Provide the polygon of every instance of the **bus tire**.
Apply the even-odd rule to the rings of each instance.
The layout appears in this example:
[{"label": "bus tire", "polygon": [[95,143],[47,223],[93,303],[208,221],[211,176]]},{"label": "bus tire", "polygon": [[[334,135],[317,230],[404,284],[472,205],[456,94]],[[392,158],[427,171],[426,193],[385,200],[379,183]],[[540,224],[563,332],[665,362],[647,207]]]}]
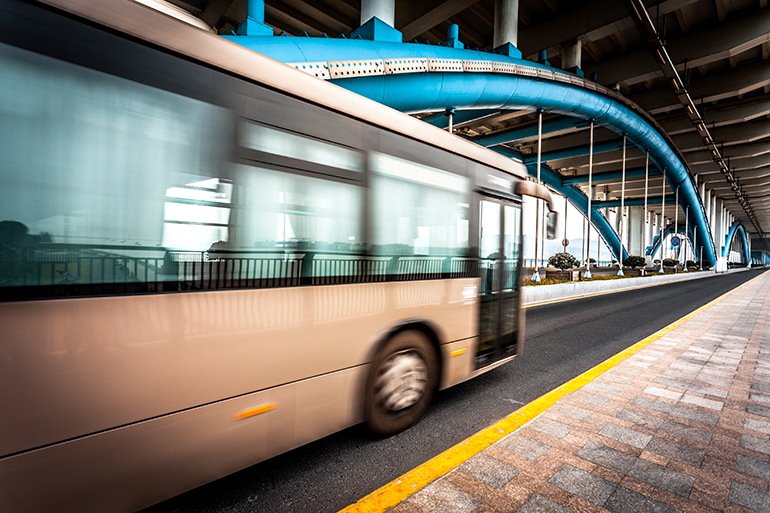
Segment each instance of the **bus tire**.
[{"label": "bus tire", "polygon": [[425,334],[417,330],[409,330],[397,333],[390,338],[380,350],[372,363],[365,391],[365,421],[369,430],[378,435],[389,436],[402,431],[415,424],[426,411],[438,383],[439,367],[438,355]]}]

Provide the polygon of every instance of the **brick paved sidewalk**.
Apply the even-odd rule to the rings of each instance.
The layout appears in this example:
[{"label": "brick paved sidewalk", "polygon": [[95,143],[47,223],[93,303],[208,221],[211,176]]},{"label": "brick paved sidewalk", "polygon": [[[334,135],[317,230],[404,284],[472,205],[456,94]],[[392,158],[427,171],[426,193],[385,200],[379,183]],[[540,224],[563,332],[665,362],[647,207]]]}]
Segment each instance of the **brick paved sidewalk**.
[{"label": "brick paved sidewalk", "polygon": [[390,510],[399,513],[436,512],[623,512],[770,512],[770,325],[765,325],[770,312],[770,272],[766,272],[669,332],[589,384],[564,397],[544,413]]}]

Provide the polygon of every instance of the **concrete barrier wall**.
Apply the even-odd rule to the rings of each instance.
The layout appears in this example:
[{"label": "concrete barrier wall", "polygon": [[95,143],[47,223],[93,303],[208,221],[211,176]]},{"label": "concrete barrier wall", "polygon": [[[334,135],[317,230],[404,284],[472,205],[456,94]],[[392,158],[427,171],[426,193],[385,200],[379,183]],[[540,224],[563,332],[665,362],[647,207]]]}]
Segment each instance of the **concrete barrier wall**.
[{"label": "concrete barrier wall", "polygon": [[[540,303],[584,296],[600,293],[618,291],[667,283],[711,277],[718,275],[713,271],[707,271],[697,272],[692,271],[661,275],[658,274],[642,277],[595,281],[573,282],[550,285],[526,286],[522,288],[524,305],[534,305]],[[749,268],[730,270],[729,272],[741,272]]]}]

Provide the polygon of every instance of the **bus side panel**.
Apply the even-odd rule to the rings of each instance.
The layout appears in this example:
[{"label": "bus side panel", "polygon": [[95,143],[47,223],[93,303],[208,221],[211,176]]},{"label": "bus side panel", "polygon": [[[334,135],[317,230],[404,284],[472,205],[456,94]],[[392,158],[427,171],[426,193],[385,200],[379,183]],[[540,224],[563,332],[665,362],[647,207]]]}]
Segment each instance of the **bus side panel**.
[{"label": "bus side panel", "polygon": [[461,279],[257,290],[244,290],[8,303],[0,304],[0,322],[5,340],[0,348],[0,374],[10,386],[0,388],[0,454],[8,455],[54,443],[360,365],[373,358],[376,345],[389,330],[409,319],[422,319],[436,327],[442,344],[475,336],[475,302],[462,295],[477,285],[475,279]]},{"label": "bus side panel", "polygon": [[[321,437],[329,432],[342,429],[359,421],[360,409],[356,403],[357,385],[367,368],[363,366],[131,425],[0,460],[0,510],[6,513],[34,511],[101,511],[135,511]],[[260,406],[266,411],[250,416],[246,415],[259,411]]]}]

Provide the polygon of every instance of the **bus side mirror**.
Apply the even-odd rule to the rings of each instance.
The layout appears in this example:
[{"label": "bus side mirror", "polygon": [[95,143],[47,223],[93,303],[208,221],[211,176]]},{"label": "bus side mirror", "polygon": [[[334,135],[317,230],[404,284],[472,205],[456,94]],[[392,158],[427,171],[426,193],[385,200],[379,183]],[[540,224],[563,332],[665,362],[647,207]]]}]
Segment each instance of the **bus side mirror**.
[{"label": "bus side mirror", "polygon": [[554,240],[556,237],[558,218],[558,213],[555,211],[550,211],[546,216],[546,238],[549,240]]}]

